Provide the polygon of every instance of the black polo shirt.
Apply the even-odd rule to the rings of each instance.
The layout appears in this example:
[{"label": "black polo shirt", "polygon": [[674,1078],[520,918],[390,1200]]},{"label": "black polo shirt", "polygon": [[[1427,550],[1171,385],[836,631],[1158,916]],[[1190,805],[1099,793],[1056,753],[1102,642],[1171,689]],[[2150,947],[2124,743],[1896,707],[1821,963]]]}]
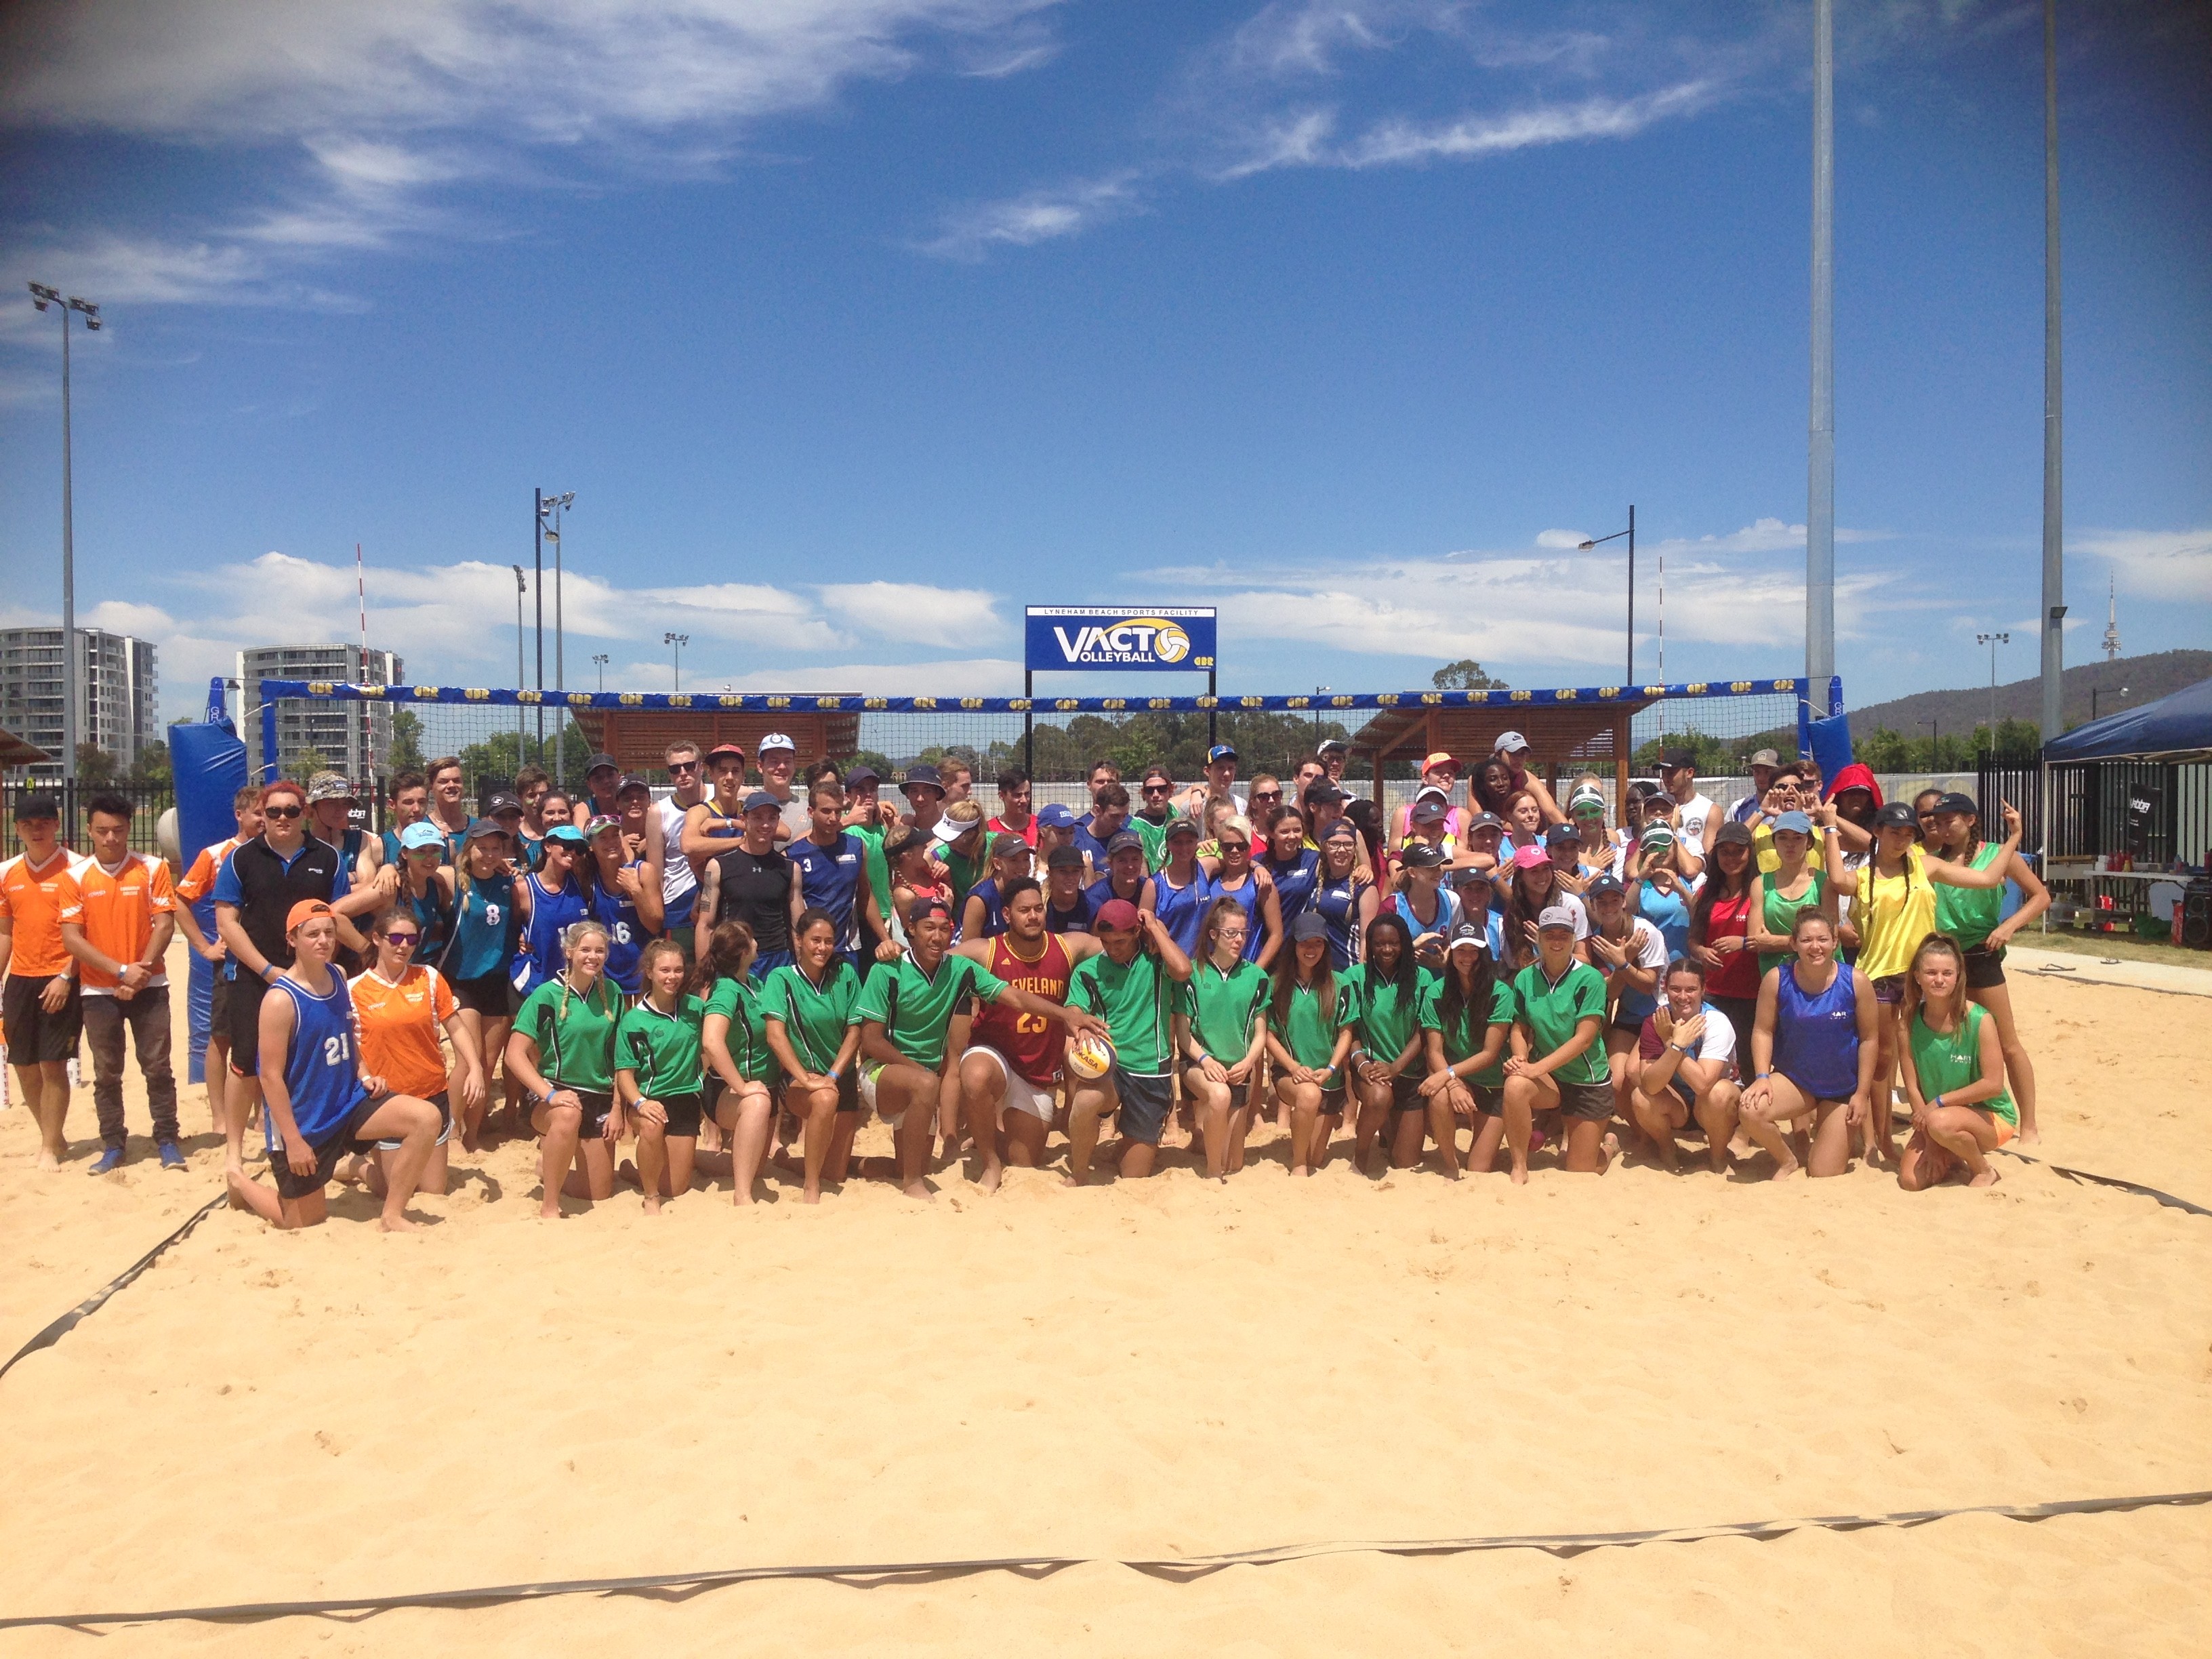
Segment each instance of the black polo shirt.
[{"label": "black polo shirt", "polygon": [[309,836],[289,861],[270,847],[264,836],[258,836],[233,849],[212,894],[216,901],[236,905],[241,927],[263,956],[279,967],[289,967],[295,957],[286,937],[286,921],[293,906],[304,899],[332,902],[349,895],[352,888],[340,849]]}]

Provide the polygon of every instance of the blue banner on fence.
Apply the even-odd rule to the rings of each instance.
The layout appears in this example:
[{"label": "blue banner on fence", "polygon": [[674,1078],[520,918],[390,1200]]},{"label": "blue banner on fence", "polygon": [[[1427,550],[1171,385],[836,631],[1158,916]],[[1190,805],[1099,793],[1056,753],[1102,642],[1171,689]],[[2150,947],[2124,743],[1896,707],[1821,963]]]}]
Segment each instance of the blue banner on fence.
[{"label": "blue banner on fence", "polygon": [[1025,611],[1025,667],[1030,672],[1085,671],[1157,671],[1212,672],[1216,665],[1216,611],[1211,608],[1121,608],[1091,606],[1037,606]]}]

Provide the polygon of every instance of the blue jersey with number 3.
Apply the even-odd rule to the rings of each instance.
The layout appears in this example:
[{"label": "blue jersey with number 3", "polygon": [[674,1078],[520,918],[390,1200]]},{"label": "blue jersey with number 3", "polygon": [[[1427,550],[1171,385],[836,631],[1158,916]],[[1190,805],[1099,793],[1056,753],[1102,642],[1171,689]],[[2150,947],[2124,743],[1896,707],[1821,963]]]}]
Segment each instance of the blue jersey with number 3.
[{"label": "blue jersey with number 3", "polygon": [[[310,1145],[320,1145],[343,1127],[352,1112],[367,1097],[359,1071],[349,990],[343,976],[332,972],[331,994],[319,998],[287,975],[274,981],[275,989],[287,995],[294,1006],[295,1025],[284,1065],[284,1081],[299,1133]],[[264,1113],[267,1144],[272,1159],[283,1156],[274,1112]]]}]

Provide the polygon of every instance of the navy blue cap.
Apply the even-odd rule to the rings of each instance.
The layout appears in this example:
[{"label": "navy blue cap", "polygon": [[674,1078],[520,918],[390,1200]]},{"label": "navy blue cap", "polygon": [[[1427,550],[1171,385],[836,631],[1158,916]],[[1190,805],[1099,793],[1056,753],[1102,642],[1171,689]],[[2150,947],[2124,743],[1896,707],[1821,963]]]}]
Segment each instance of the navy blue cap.
[{"label": "navy blue cap", "polygon": [[1592,897],[1607,894],[1625,896],[1625,886],[1609,872],[1597,876],[1588,884],[1585,897]]},{"label": "navy blue cap", "polygon": [[1578,844],[1581,838],[1576,828],[1570,824],[1561,823],[1553,825],[1546,833],[1544,839],[1551,845]]},{"label": "navy blue cap", "polygon": [[908,790],[918,785],[925,785],[938,789],[940,794],[945,793],[940,775],[936,767],[926,763],[920,763],[908,769],[902,789]]},{"label": "navy blue cap", "polygon": [[1224,759],[1237,759],[1237,752],[1232,745],[1225,744],[1217,744],[1209,750],[1207,757],[1209,765]]},{"label": "navy blue cap", "polygon": [[1134,849],[1142,852],[1146,847],[1142,836],[1133,831],[1126,830],[1115,833],[1105,844],[1109,857],[1124,850]]},{"label": "navy blue cap", "polygon": [[741,813],[747,814],[763,808],[774,809],[780,812],[783,804],[776,796],[764,789],[757,789],[747,795],[741,808]]},{"label": "navy blue cap", "polygon": [[1326,939],[1328,935],[1328,925],[1325,918],[1317,911],[1306,910],[1295,916],[1290,927],[1290,936],[1293,942],[1310,939]]}]

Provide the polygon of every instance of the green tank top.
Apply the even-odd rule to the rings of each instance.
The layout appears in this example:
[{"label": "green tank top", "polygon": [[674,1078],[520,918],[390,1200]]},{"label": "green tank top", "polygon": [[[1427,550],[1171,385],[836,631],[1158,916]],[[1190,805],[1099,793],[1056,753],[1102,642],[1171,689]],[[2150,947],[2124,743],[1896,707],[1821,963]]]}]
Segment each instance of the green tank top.
[{"label": "green tank top", "polygon": [[[1910,1041],[1922,1098],[1932,1104],[1936,1097],[1981,1081],[1979,1036],[1986,1013],[1980,1006],[1968,1003],[1960,1025],[1947,1036],[1932,1031],[1921,1013],[1914,1017]],[[2007,1092],[2001,1090],[1996,1096],[1976,1104],[2017,1127],[2017,1108]]]},{"label": "green tank top", "polygon": [[[1938,884],[1936,890],[1936,929],[1952,937],[1965,950],[1980,945],[2000,921],[2006,890],[2002,886],[1990,889],[1965,889]],[[1968,863],[1976,871],[1989,869],[2003,852],[2002,845],[1984,841]]]},{"label": "green tank top", "polygon": [[[1787,898],[1770,885],[1765,888],[1761,924],[1762,932],[1788,937],[1801,910],[1819,908],[1827,890],[1828,882],[1825,871],[1811,867],[1812,884],[1799,898]],[[1792,952],[1759,953],[1759,971],[1762,976],[1771,969],[1792,959]]]}]

